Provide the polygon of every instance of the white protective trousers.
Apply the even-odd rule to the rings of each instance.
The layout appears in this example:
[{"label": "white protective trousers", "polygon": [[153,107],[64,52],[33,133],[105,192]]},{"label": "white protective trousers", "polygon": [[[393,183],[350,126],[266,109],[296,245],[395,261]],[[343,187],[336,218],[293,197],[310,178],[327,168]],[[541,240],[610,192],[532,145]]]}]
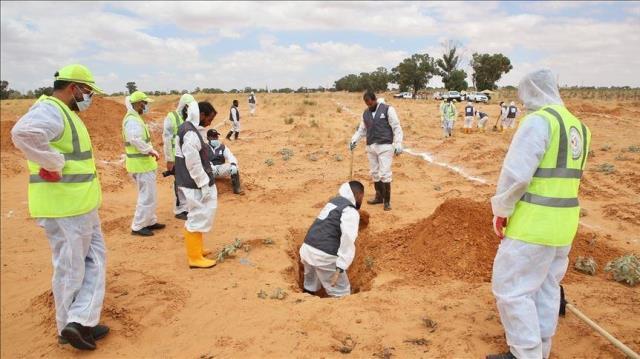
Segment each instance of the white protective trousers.
[{"label": "white protective trousers", "polygon": [[52,288],[55,304],[58,335],[68,323],[75,322],[85,326],[93,327],[99,324],[105,291],[106,255],[106,250],[97,209],[83,215],[59,218],[38,218],[37,223],[44,229],[51,248],[53,269]]},{"label": "white protective trousers", "polygon": [[240,121],[231,121],[231,130],[235,132],[240,132]]},{"label": "white protective trousers", "polygon": [[479,119],[477,127],[482,129],[485,128],[486,124],[487,120],[488,122],[488,117],[486,116],[484,117],[482,117]]},{"label": "white protective trousers", "polygon": [[187,219],[185,223],[185,228],[190,232],[200,232],[205,233],[211,231],[217,208],[217,189],[215,185],[211,189],[211,195],[204,198],[201,190],[182,187],[178,187],[186,199],[186,209],[188,212]]},{"label": "white protective trousers", "polygon": [[137,185],[138,195],[135,214],[131,226],[132,230],[138,231],[145,227],[150,226],[157,223],[156,209],[157,203],[156,176],[156,171],[149,171],[151,172],[137,173],[132,173],[131,176]]},{"label": "white protective trousers", "polygon": [[474,118],[473,116],[467,116],[465,117],[464,128],[472,128],[472,126]]},{"label": "white protective trousers", "polygon": [[444,119],[443,124],[443,133],[445,137],[453,135],[452,134],[452,133],[454,125],[454,120],[452,119]]},{"label": "white protective trousers", "polygon": [[213,173],[216,178],[221,177],[231,177],[231,171],[233,166],[231,164],[225,163],[224,164],[218,165],[212,165],[213,171]]},{"label": "white protective trousers", "polygon": [[392,182],[392,163],[394,152],[393,145],[389,144],[373,144],[366,147],[370,168],[370,173],[373,181],[376,182],[381,181],[385,183],[389,183]]},{"label": "white protective trousers", "polygon": [[350,283],[346,271],[339,274],[339,277],[335,287],[331,287],[331,278],[336,270],[336,265],[314,266],[309,264],[302,260],[301,261],[304,267],[304,288],[309,291],[314,292],[318,291],[322,286],[328,295],[334,297],[341,297],[349,295],[351,291]]},{"label": "white protective trousers", "polygon": [[256,108],[256,104],[252,103],[249,103],[250,114],[253,115],[255,112]]},{"label": "white protective trousers", "polygon": [[503,129],[504,128],[513,128],[515,124],[515,118],[504,118],[502,122]]},{"label": "white protective trousers", "polygon": [[560,303],[560,283],[566,272],[568,265],[568,255],[572,246],[556,247],[532,244],[517,240],[510,239],[505,237],[501,242],[494,261],[492,279],[492,288],[511,352],[519,359],[548,358],[550,354],[552,337],[555,333],[558,319]]}]

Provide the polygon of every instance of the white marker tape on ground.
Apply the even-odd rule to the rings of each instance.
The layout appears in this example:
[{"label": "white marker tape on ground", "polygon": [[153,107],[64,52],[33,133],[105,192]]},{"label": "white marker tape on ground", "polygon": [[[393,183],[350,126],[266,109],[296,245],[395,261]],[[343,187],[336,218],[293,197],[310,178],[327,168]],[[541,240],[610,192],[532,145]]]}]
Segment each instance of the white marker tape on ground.
[{"label": "white marker tape on ground", "polygon": [[428,162],[448,169],[458,174],[471,181],[478,182],[484,184],[489,184],[485,179],[475,176],[468,174],[463,168],[456,166],[451,165],[445,162],[442,162],[435,160],[432,154],[425,152],[416,152],[411,149],[407,148],[403,151],[410,155],[416,156],[421,158]]}]

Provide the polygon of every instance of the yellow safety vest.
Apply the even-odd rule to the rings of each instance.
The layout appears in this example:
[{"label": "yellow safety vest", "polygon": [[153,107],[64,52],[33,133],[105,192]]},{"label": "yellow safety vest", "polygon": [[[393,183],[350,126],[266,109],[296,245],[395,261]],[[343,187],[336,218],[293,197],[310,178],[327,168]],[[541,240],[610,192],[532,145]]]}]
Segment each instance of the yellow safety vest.
[{"label": "yellow safety vest", "polygon": [[134,146],[126,140],[125,127],[127,121],[137,121],[143,129],[143,140],[147,143],[151,143],[150,135],[148,127],[137,112],[128,111],[124,118],[122,125],[122,134],[125,147],[126,157],[125,163],[127,172],[132,173],[141,173],[153,171],[157,169],[157,161],[149,154],[144,154],[139,152],[135,146]]},{"label": "yellow safety vest", "polygon": [[175,111],[171,112],[170,112],[168,116],[170,116],[173,122],[173,136],[171,139],[171,145],[173,157],[175,158],[176,149],[175,148],[175,142],[178,131],[178,128],[184,121],[180,115]]},{"label": "yellow safety vest", "polygon": [[40,166],[32,161],[27,161],[29,170],[28,200],[30,215],[35,218],[56,218],[76,216],[85,214],[100,206],[102,198],[101,189],[93,156],[91,140],[85,125],[75,112],[71,111],[68,106],[55,97],[42,97],[36,102],[47,102],[53,104],[59,109],[64,125],[63,133],[58,140],[49,143],[51,148],[65,157],[65,163],[61,173],[61,180],[57,182],[47,182],[39,176]]},{"label": "yellow safety vest", "polygon": [[[578,191],[590,146],[591,136],[589,129],[563,106],[559,105],[551,105],[543,108],[531,114],[544,118],[548,123],[551,130],[550,145],[533,177],[526,192],[516,205],[513,214],[509,219],[505,233],[507,237],[531,243],[550,246],[566,246],[571,244],[575,236],[578,226],[580,209],[578,199]],[[523,121],[527,121],[527,116]]]}]

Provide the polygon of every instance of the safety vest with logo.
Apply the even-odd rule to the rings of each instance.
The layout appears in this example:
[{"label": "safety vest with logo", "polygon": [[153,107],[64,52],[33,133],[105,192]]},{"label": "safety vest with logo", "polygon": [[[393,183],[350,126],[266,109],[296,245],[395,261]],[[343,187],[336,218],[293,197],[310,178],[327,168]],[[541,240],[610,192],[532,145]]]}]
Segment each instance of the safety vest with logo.
[{"label": "safety vest with logo", "polygon": [[571,244],[575,236],[578,226],[580,209],[578,199],[578,191],[590,146],[591,136],[589,129],[563,106],[559,105],[551,105],[543,108],[533,113],[547,121],[551,130],[550,144],[523,197],[517,202],[513,215],[509,218],[505,236],[530,243],[551,246],[566,246]]},{"label": "safety vest with logo", "polygon": [[132,173],[141,173],[153,171],[157,169],[157,163],[153,156],[139,152],[137,148],[127,141],[125,133],[125,129],[127,121],[136,121],[143,129],[143,141],[147,143],[151,143],[150,135],[148,127],[137,112],[128,111],[124,118],[122,125],[122,134],[125,147],[126,157],[125,163],[127,172]]},{"label": "safety vest with logo", "polygon": [[454,120],[455,118],[455,108],[453,104],[449,102],[443,106],[443,115],[446,121],[447,120]]},{"label": "safety vest with logo", "polygon": [[175,148],[175,140],[178,132],[178,128],[184,121],[180,115],[175,111],[171,112],[167,115],[171,118],[173,127],[173,136],[171,140],[171,145],[173,157],[175,158],[176,149]]},{"label": "safety vest with logo", "polygon": [[30,215],[35,218],[56,218],[76,216],[88,213],[101,205],[102,195],[92,151],[92,143],[86,127],[76,113],[70,110],[68,106],[55,97],[42,97],[36,102],[45,102],[50,103],[57,107],[60,112],[64,125],[63,132],[59,139],[49,143],[51,148],[64,156],[65,163],[61,173],[61,180],[57,182],[47,182],[39,176],[40,166],[32,161],[28,161],[29,174],[28,200]]}]

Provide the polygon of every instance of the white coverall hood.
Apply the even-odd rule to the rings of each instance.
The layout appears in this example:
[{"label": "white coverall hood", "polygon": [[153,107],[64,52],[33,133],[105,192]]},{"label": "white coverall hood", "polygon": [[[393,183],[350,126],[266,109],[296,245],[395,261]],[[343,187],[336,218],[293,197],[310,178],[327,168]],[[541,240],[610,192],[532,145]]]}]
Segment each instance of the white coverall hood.
[{"label": "white coverall hood", "polygon": [[199,109],[198,103],[194,101],[188,105],[187,116],[186,121],[188,121],[192,123],[197,127],[198,127],[200,122],[199,117],[200,112]]},{"label": "white coverall hood", "polygon": [[355,207],[356,204],[355,195],[354,195],[348,182],[344,182],[339,189],[339,195],[345,198],[351,202]]},{"label": "white coverall hood", "polygon": [[195,98],[190,94],[186,94],[182,95],[179,101],[179,103],[176,109],[176,111],[180,114],[185,106],[193,102],[195,102]]},{"label": "white coverall hood", "polygon": [[518,94],[521,101],[529,112],[536,111],[545,106],[557,104],[558,105],[563,105],[560,95],[556,78],[551,70],[547,69],[540,69],[526,75],[520,82],[518,88]]},{"label": "white coverall hood", "polygon": [[130,100],[130,96],[126,96],[124,101],[127,109],[127,111],[132,112],[136,112],[133,108],[131,103]]}]

